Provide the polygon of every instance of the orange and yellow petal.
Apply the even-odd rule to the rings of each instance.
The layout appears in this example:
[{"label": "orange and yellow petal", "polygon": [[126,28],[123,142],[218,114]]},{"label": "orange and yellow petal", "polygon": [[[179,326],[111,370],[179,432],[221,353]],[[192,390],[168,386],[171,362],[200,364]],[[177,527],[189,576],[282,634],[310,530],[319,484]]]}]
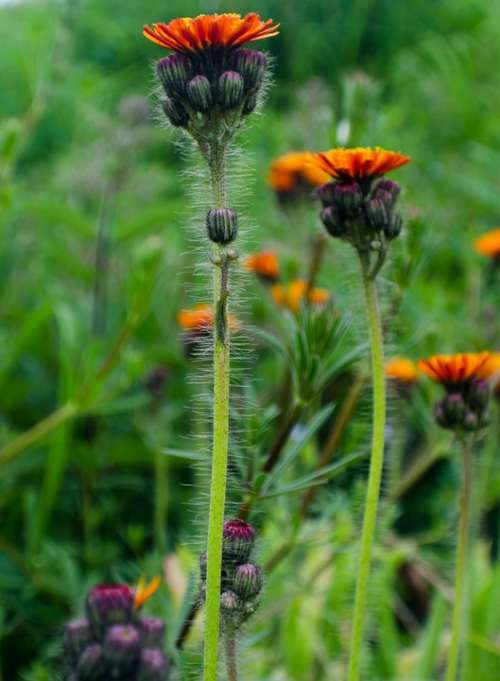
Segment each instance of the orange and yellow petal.
[{"label": "orange and yellow petal", "polygon": [[279,259],[274,251],[269,250],[255,253],[248,256],[244,261],[244,267],[249,271],[268,279],[273,280],[277,279],[279,275]]},{"label": "orange and yellow petal", "polygon": [[159,576],[155,576],[147,585],[143,577],[140,578],[137,586],[134,591],[134,605],[135,609],[140,609],[148,599],[152,597],[159,587],[161,582],[161,578]]},{"label": "orange and yellow petal", "polygon": [[187,17],[177,18],[168,23],[156,23],[151,26],[144,26],[143,35],[150,40],[166,48],[179,52],[199,52],[214,46],[236,47],[246,43],[272,37],[277,35],[279,26],[270,19],[263,21],[257,13],[250,13],[243,17],[239,14],[233,13],[225,13],[221,14],[200,15],[193,18]]},{"label": "orange and yellow petal", "polygon": [[311,164],[309,152],[294,151],[283,155],[275,159],[271,164],[268,176],[268,182],[274,191],[279,192],[290,192],[294,190],[297,185],[302,182],[313,187],[319,186],[329,181],[329,176],[319,168]]},{"label": "orange and yellow petal", "polygon": [[461,353],[453,355],[436,355],[418,362],[419,369],[433,380],[445,385],[462,383],[474,377],[480,378],[483,369],[491,357],[491,353],[485,351],[477,353]]},{"label": "orange and yellow petal", "polygon": [[389,378],[398,380],[407,383],[412,383],[418,378],[418,371],[414,362],[408,358],[400,357],[396,357],[385,363],[385,375]]},{"label": "orange and yellow petal", "polygon": [[[286,285],[276,285],[272,287],[271,294],[275,303],[281,307],[285,307],[295,313],[299,311],[301,303],[306,296],[307,288],[307,282],[303,280],[296,280]],[[309,291],[308,298],[309,302],[315,305],[323,305],[329,300],[330,294],[328,290],[320,288],[314,288]]]},{"label": "orange and yellow petal", "polygon": [[191,309],[181,309],[177,315],[177,322],[180,327],[185,330],[197,330],[211,328],[213,321],[213,315],[212,306],[208,304],[199,304]]},{"label": "orange and yellow petal", "polygon": [[500,258],[500,227],[487,232],[474,240],[474,247],[477,252],[482,255],[493,258]]},{"label": "orange and yellow petal", "polygon": [[310,163],[312,167],[319,169],[328,174],[332,178],[340,180],[359,180],[379,177],[408,163],[411,158],[398,152],[385,150],[380,147],[370,148],[336,148],[331,150],[310,155]]}]

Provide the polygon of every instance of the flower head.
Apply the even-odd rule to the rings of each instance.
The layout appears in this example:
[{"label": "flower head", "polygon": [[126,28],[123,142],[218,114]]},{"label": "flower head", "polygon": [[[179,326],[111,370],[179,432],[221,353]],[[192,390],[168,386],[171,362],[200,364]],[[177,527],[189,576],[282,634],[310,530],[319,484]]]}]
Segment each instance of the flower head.
[{"label": "flower head", "polygon": [[495,260],[500,258],[500,228],[496,228],[485,233],[479,237],[474,242],[474,249],[480,254],[491,258]]},{"label": "flower head", "polygon": [[[274,285],[271,290],[271,294],[276,304],[282,307],[286,307],[291,311],[295,313],[299,311],[301,303],[306,298],[307,288],[307,282],[303,280],[299,279],[285,285]],[[312,288],[307,295],[308,302],[314,305],[324,305],[330,298],[330,294],[328,290],[321,288]]]},{"label": "flower head", "polygon": [[396,357],[385,363],[385,375],[389,378],[394,379],[409,384],[414,382],[418,376],[417,368],[414,362],[408,358],[400,357]]},{"label": "flower head", "polygon": [[200,52],[213,47],[222,47],[231,48],[240,46],[246,43],[264,39],[278,35],[279,24],[274,24],[271,18],[263,22],[257,13],[250,13],[243,17],[239,14],[233,13],[223,13],[225,14],[201,15],[194,18],[183,17],[175,19],[167,23],[155,23],[151,26],[144,26],[143,33],[145,37],[165,48],[178,52],[187,53]]},{"label": "flower head", "polygon": [[433,380],[440,383],[448,390],[454,390],[457,386],[461,386],[471,379],[482,377],[482,372],[491,357],[491,353],[487,352],[482,352],[478,353],[463,353],[452,355],[436,355],[418,362],[419,369]]},{"label": "flower head", "polygon": [[268,182],[272,189],[280,196],[289,196],[304,189],[309,189],[320,186],[328,181],[329,175],[319,168],[310,163],[310,152],[290,152],[275,159],[271,164],[268,176]]},{"label": "flower head", "polygon": [[161,582],[161,578],[159,576],[155,576],[147,585],[142,575],[134,591],[134,607],[136,610],[141,608],[148,599],[156,592],[159,587]]},{"label": "flower head", "polygon": [[277,255],[274,251],[268,250],[270,251],[262,251],[249,255],[244,261],[244,267],[249,271],[254,273],[260,277],[265,281],[273,282],[277,280],[279,275],[279,263]]},{"label": "flower head", "polygon": [[310,154],[309,159],[312,168],[319,169],[338,181],[345,182],[374,179],[402,166],[409,162],[411,158],[398,152],[388,151],[378,147],[372,148],[368,147],[364,148],[337,148],[314,154]]},{"label": "flower head", "polygon": [[[177,316],[177,323],[184,331],[209,332],[213,325],[213,307],[209,304],[197,304],[193,309],[184,309],[180,310]],[[237,330],[239,327],[239,323],[234,315],[229,315],[229,325],[232,330]]]}]

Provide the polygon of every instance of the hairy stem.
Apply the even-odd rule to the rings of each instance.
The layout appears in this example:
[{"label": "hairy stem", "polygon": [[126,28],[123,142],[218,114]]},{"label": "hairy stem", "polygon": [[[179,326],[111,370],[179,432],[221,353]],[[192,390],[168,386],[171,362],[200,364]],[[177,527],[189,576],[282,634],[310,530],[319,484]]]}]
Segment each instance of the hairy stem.
[{"label": "hairy stem", "polygon": [[236,635],[233,629],[229,629],[225,634],[225,653],[227,673],[227,681],[238,681],[237,654],[237,646]]},{"label": "hairy stem", "polygon": [[467,438],[463,445],[463,476],[459,515],[458,538],[456,553],[454,589],[451,640],[448,655],[448,660],[445,681],[456,681],[460,658],[461,643],[465,629],[466,615],[466,582],[469,542],[471,511],[472,481],[472,463],[471,438]]},{"label": "hairy stem", "polygon": [[[224,248],[216,245],[214,252],[213,299],[214,320],[213,329],[214,342],[213,349],[213,440],[207,548],[207,565],[204,654],[204,681],[217,681],[219,632],[220,626],[220,594],[222,551],[222,542],[227,476],[229,424],[229,394],[230,348],[227,309],[229,262]],[[208,158],[212,187],[214,208],[225,208],[225,150],[216,141],[210,150]]]},{"label": "hairy stem", "polygon": [[364,628],[367,603],[372,551],[375,532],[383,466],[386,405],[382,331],[378,298],[375,279],[369,276],[367,264],[362,260],[364,290],[371,349],[371,366],[373,385],[373,425],[370,467],[366,497],[357,577],[347,681],[359,681]]}]

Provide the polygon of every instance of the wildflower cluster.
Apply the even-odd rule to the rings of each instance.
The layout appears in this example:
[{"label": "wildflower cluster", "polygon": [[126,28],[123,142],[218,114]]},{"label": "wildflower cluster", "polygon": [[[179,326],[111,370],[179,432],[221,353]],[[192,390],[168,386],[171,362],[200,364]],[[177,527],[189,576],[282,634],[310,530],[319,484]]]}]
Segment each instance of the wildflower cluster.
[{"label": "wildflower cluster", "polygon": [[257,105],[267,66],[267,59],[265,53],[240,47],[245,43],[262,39],[276,35],[278,27],[270,20],[262,22],[257,14],[251,13],[242,18],[237,14],[201,15],[195,18],[176,19],[167,24],[159,23],[144,28],[144,36],[175,53],[157,61],[156,71],[166,96],[162,102],[162,107],[172,126],[185,128],[201,145],[213,139],[229,139],[244,117],[253,112]]},{"label": "wildflower cluster", "polygon": [[[228,520],[224,523],[223,539],[221,591],[220,599],[222,622],[224,627],[232,631],[237,630],[254,613],[258,606],[258,599],[263,583],[263,577],[261,568],[250,560],[255,542],[255,532],[252,526],[244,521],[236,518]],[[206,576],[206,554],[202,554],[200,561],[201,585],[203,593]]]},{"label": "wildflower cluster", "polygon": [[319,187],[317,194],[322,203],[321,220],[331,236],[340,238],[351,243],[365,260],[374,252],[378,255],[376,263],[370,275],[375,276],[384,261],[388,242],[400,235],[403,219],[394,210],[401,189],[398,184],[382,177],[388,172],[410,162],[408,156],[378,148],[333,149],[329,151],[311,155],[312,166],[328,174],[334,180]]},{"label": "wildflower cluster", "polygon": [[76,619],[66,624],[64,631],[64,651],[65,681],[107,681],[112,678],[121,681],[168,681],[170,663],[162,651],[165,632],[165,625],[161,619],[139,616],[140,607],[156,587],[157,583],[144,590],[140,588],[135,590],[125,585],[97,585],[89,592],[86,603],[86,618]]},{"label": "wildflower cluster", "polygon": [[445,388],[446,394],[435,406],[434,413],[437,422],[442,428],[468,432],[478,431],[489,424],[488,405],[491,391],[488,379],[488,365],[491,359],[490,352],[466,353],[454,355],[438,355],[419,362],[420,369],[434,380],[440,383]]}]

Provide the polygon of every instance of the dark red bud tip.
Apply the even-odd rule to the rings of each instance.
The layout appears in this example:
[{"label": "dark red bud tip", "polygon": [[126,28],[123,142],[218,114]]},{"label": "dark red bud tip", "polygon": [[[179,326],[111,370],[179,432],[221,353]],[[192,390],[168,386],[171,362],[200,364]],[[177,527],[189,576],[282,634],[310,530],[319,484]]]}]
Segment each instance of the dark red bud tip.
[{"label": "dark red bud tip", "polygon": [[253,547],[255,539],[255,531],[251,525],[240,519],[231,519],[224,522],[223,537],[223,558],[232,562],[243,563],[247,561],[249,557]]},{"label": "dark red bud tip", "polygon": [[110,585],[105,584],[98,585],[91,589],[87,598],[86,608],[88,618],[91,624],[97,631],[101,631],[106,627],[112,624],[127,622],[130,618],[132,614],[134,603],[134,591],[129,587],[125,585]]},{"label": "dark red bud tip", "polygon": [[236,518],[225,521],[223,529],[223,537],[230,539],[240,539],[248,541],[252,541],[255,536],[255,531],[251,525],[243,520]]}]

